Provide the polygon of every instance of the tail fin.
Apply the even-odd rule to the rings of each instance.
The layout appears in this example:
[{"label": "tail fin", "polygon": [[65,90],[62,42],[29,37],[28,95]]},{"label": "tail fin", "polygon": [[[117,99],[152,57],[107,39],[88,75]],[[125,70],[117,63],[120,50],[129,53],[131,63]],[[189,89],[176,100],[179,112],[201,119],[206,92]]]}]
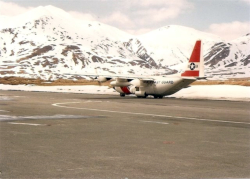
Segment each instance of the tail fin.
[{"label": "tail fin", "polygon": [[202,45],[201,40],[197,40],[192,53],[190,58],[186,69],[184,73],[181,74],[182,77],[196,77],[194,78],[204,77],[204,61],[202,51]]}]

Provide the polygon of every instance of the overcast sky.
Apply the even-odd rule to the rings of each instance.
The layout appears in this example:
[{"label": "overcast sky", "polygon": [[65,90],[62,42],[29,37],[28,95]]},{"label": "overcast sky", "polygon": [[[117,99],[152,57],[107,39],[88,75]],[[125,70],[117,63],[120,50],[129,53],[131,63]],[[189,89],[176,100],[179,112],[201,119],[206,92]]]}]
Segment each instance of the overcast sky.
[{"label": "overcast sky", "polygon": [[33,8],[40,6],[52,5],[68,12],[74,17],[87,20],[94,20],[111,25],[132,34],[142,34],[167,25],[180,25],[211,33],[218,35],[227,40],[231,40],[244,35],[250,32],[250,0],[0,0],[0,15],[13,16],[23,13]]}]

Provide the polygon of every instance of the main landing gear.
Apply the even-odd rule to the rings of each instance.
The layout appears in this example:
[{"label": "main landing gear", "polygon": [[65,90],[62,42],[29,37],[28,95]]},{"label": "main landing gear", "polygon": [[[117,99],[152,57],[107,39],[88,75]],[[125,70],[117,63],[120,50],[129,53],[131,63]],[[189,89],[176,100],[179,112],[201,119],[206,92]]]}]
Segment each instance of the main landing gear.
[{"label": "main landing gear", "polygon": [[137,96],[137,98],[147,98],[148,95],[145,93],[144,92],[144,96]]},{"label": "main landing gear", "polygon": [[[153,96],[155,99],[158,98],[162,99],[164,97],[160,95],[153,95]],[[144,96],[137,96],[137,98],[147,98],[148,96],[145,92]],[[120,97],[125,97],[125,94],[124,93],[120,93]]]}]

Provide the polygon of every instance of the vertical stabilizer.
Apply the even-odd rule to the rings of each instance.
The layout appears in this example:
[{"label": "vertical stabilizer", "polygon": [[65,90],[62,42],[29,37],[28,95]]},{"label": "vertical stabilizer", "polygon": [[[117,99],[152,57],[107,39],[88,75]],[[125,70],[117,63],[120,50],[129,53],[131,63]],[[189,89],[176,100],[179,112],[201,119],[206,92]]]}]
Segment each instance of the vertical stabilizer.
[{"label": "vertical stabilizer", "polygon": [[201,41],[200,57],[200,68],[199,77],[202,78],[204,77],[204,64],[203,49],[203,45]]},{"label": "vertical stabilizer", "polygon": [[197,40],[194,47],[190,58],[186,69],[185,72],[180,75],[183,77],[204,77],[204,62],[202,50],[203,47],[202,46],[201,40]]}]

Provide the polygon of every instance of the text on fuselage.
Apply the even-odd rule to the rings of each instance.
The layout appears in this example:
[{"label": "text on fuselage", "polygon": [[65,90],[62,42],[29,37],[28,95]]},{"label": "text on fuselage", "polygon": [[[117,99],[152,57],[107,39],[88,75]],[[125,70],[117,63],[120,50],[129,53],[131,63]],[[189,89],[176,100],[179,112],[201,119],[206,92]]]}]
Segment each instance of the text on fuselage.
[{"label": "text on fuselage", "polygon": [[174,84],[174,81],[170,80],[168,81],[143,81],[144,84],[152,84],[150,85],[155,84]]}]

